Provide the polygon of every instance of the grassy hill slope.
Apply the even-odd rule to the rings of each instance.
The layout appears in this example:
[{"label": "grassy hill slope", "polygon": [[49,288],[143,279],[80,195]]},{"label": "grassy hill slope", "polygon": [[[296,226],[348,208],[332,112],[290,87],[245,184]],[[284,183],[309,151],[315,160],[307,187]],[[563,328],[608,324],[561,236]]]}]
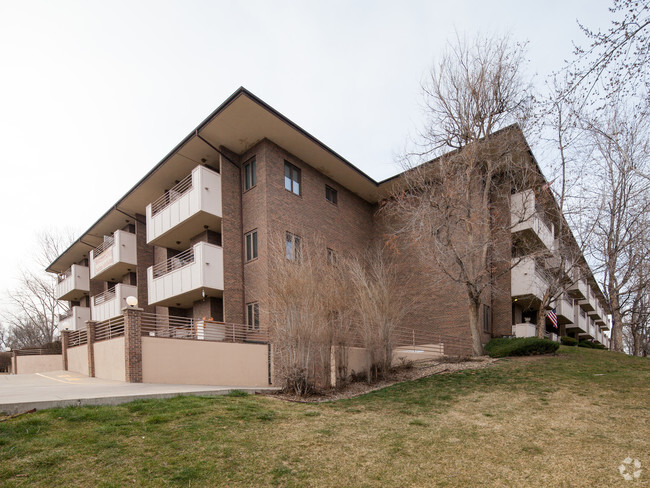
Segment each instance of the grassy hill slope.
[{"label": "grassy hill slope", "polygon": [[[120,406],[55,409],[0,423],[0,486],[221,486],[443,486],[447,487],[492,486],[650,486],[650,360],[601,351],[562,347],[557,356],[506,359],[487,369],[435,376],[393,386],[358,398],[317,405],[290,403],[271,398],[240,396],[202,398],[184,397],[163,401],[140,401]],[[643,471],[638,481],[625,481],[616,469],[627,456],[641,460]]]}]

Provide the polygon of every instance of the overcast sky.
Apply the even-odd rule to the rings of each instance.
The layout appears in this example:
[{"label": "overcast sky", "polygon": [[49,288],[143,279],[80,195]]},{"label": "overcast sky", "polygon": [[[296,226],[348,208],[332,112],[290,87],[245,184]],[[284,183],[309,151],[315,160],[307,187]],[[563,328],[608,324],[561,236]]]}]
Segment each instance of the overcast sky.
[{"label": "overcast sky", "polygon": [[575,20],[595,28],[609,25],[608,2],[599,0],[526,2],[518,1],[277,1],[50,1],[0,0],[0,164],[3,184],[0,192],[3,269],[0,275],[0,293],[12,286],[20,264],[29,264],[40,229],[71,227],[79,233],[87,228],[220,103],[240,86],[244,86],[377,180],[399,172],[393,159],[421,119],[419,89],[420,81],[455,31],[462,35],[511,33],[516,41],[529,41],[530,74],[539,82],[571,56],[572,42],[584,40]]}]

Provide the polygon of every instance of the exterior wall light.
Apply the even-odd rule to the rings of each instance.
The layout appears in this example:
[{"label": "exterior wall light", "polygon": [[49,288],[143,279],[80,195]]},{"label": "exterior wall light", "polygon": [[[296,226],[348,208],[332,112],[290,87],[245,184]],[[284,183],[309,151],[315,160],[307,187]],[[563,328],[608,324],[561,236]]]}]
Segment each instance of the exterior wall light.
[{"label": "exterior wall light", "polygon": [[126,298],[126,302],[129,307],[133,308],[137,306],[138,304],[138,299],[134,296],[129,296]]}]

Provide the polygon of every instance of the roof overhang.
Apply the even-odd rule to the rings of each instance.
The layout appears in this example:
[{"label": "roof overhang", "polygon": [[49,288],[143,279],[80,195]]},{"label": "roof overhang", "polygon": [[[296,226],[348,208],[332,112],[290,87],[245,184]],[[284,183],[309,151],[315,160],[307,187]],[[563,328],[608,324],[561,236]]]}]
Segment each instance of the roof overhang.
[{"label": "roof overhang", "polygon": [[87,257],[91,249],[101,243],[104,237],[138,218],[144,218],[146,206],[186,175],[199,164],[218,167],[219,153],[214,149],[223,146],[240,155],[265,138],[270,140],[370,203],[378,200],[377,182],[347,161],[341,156],[247,90],[242,86],[187,136],[75,242],[46,268],[50,272],[63,272],[73,264]]}]

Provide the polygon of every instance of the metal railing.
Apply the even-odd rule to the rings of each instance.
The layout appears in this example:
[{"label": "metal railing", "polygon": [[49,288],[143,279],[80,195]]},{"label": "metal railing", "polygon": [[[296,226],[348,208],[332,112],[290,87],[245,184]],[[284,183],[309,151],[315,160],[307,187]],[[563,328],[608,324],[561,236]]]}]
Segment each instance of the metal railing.
[{"label": "metal railing", "polygon": [[60,283],[64,281],[71,276],[72,272],[72,268],[68,268],[66,271],[57,275],[57,283]]},{"label": "metal railing", "polygon": [[125,335],[124,334],[124,316],[120,314],[120,316],[108,319],[104,321],[95,324],[95,342],[106,340]]},{"label": "metal railing", "polygon": [[225,323],[207,319],[197,319],[148,313],[142,313],[141,322],[141,331],[144,336],[169,338],[226,342],[237,342],[242,343],[246,342],[267,343],[269,339],[267,330],[251,330],[246,324]]},{"label": "metal railing", "polygon": [[163,262],[157,264],[152,267],[153,278],[157,278],[190,264],[194,263],[194,249],[190,248],[170,258]]},{"label": "metal railing", "polygon": [[155,215],[161,211],[183,195],[192,189],[192,174],[190,174],[177,183],[176,185],[169,190],[165,191],[165,193],[154,201],[151,205],[152,216]]},{"label": "metal railing", "polygon": [[[457,357],[468,357],[472,355],[472,348],[471,339],[454,336],[422,328],[416,328],[400,326],[392,330],[387,341],[392,347],[395,354],[401,353],[413,360],[417,360],[418,356],[423,360],[430,360],[440,356]],[[355,331],[349,345],[353,347],[364,347],[376,340],[375,336],[365,339],[360,331]]]},{"label": "metal railing", "polygon": [[116,293],[115,288],[114,288],[107,290],[97,295],[93,296],[93,304],[96,305],[96,306],[111,300],[115,298],[116,297]]},{"label": "metal railing", "polygon": [[87,344],[87,330],[78,330],[69,332],[69,336],[68,347],[73,347],[82,345]]},{"label": "metal railing", "polygon": [[25,348],[23,349],[13,349],[12,352],[17,356],[43,355],[58,355],[62,352],[54,350],[50,348]]},{"label": "metal railing", "polygon": [[104,236],[104,241],[93,250],[93,257],[96,258],[106,250],[112,246],[113,246],[115,242],[115,238],[114,235],[110,235],[112,236]]}]

